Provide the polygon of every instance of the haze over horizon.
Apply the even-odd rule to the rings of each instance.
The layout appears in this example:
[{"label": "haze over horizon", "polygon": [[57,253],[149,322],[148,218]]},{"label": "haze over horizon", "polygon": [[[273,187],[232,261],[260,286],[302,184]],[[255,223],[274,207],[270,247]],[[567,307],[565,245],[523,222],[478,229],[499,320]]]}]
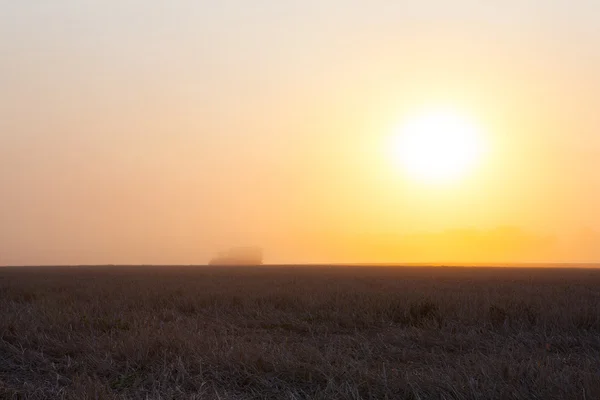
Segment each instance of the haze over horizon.
[{"label": "haze over horizon", "polygon": [[[258,245],[265,249],[267,263],[466,262],[600,262],[600,85],[600,2],[588,1],[507,1],[499,5],[472,0],[407,2],[316,1],[196,2],[58,0],[51,2],[5,2],[0,9],[0,265],[83,264],[202,264],[220,250],[235,246]],[[474,127],[485,148],[468,167],[461,148],[448,148],[447,153],[462,155],[431,166],[430,159],[440,159],[439,149],[425,148],[409,169],[401,151],[390,155],[390,138],[408,130],[413,137],[430,131],[409,130],[425,114],[425,128],[431,130],[440,107],[470,122],[456,125],[454,138]],[[459,172],[453,181],[437,177],[452,161]],[[433,130],[434,139],[446,133]]]}]

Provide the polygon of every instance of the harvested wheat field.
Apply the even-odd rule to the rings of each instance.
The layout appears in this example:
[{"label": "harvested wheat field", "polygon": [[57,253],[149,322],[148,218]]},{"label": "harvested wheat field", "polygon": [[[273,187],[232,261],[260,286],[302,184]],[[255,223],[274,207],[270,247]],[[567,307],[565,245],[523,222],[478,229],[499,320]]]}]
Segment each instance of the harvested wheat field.
[{"label": "harvested wheat field", "polygon": [[13,399],[469,399],[600,399],[600,269],[367,267],[317,266],[255,267],[110,267],[46,267],[0,268],[0,398]]}]

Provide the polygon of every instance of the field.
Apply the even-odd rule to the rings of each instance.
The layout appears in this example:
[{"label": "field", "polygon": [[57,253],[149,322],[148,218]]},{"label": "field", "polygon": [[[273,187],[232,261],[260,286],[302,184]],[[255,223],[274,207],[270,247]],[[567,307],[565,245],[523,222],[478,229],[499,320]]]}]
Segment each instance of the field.
[{"label": "field", "polygon": [[0,268],[0,399],[435,399],[600,399],[600,269],[570,269],[343,267],[72,267]]}]

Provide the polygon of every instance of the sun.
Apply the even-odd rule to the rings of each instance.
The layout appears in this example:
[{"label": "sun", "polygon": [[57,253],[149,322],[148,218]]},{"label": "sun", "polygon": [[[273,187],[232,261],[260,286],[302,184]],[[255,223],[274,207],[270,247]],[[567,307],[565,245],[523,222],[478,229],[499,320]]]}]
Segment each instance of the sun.
[{"label": "sun", "polygon": [[395,130],[392,145],[392,156],[394,160],[409,177],[424,183],[432,183],[439,184],[453,182],[464,177],[473,171],[483,155],[485,148],[480,130],[475,123],[457,113],[449,111],[436,111],[421,114],[409,119]]}]

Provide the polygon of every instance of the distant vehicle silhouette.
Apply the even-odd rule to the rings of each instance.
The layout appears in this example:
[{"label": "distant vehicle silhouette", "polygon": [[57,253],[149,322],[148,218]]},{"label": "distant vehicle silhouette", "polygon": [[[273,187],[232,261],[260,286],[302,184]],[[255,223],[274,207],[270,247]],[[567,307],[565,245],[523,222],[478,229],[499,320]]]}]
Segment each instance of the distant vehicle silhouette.
[{"label": "distant vehicle silhouette", "polygon": [[220,253],[209,261],[209,265],[227,265],[232,266],[263,265],[263,249],[256,247],[236,247]]}]

